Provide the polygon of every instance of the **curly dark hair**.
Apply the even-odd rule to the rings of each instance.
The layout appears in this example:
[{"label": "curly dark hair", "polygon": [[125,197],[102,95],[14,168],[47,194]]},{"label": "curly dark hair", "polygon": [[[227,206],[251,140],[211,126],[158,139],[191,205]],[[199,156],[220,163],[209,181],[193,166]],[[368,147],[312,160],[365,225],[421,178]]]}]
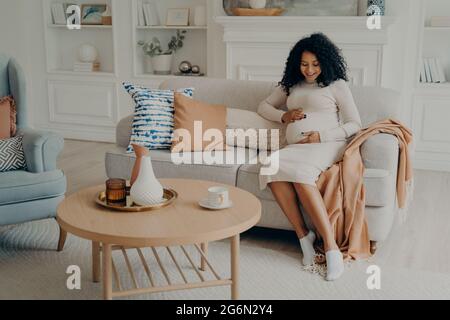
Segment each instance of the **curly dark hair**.
[{"label": "curly dark hair", "polygon": [[282,80],[279,84],[287,94],[289,96],[292,87],[305,80],[304,76],[300,70],[301,66],[301,59],[304,52],[310,52],[317,56],[321,69],[321,73],[317,80],[318,84],[324,87],[328,86],[335,81],[342,79],[348,82],[347,69],[347,64],[340,50],[327,36],[322,33],[315,33],[298,41],[291,51],[287,60],[284,74]]}]

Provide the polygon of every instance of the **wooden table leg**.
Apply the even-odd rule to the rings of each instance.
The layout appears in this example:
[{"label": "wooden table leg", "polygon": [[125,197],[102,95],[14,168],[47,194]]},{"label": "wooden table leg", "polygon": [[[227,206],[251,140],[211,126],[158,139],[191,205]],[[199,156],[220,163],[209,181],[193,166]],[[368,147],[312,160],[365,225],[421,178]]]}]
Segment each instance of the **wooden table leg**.
[{"label": "wooden table leg", "polygon": [[112,300],[112,245],[103,243],[102,246],[103,268],[103,296],[104,300]]},{"label": "wooden table leg", "polygon": [[[207,256],[208,252],[208,243],[202,243],[201,245],[201,249],[205,256]],[[201,263],[200,270],[202,271],[206,271],[206,265],[207,267],[206,261],[202,256],[201,259]]]},{"label": "wooden table leg", "polygon": [[93,283],[98,283],[102,280],[100,279],[101,275],[100,248],[100,244],[101,243],[92,241],[92,271]]},{"label": "wooden table leg", "polygon": [[239,266],[240,244],[240,235],[238,234],[231,238],[231,278],[232,282],[231,289],[231,299],[234,300],[238,300],[239,298]]}]

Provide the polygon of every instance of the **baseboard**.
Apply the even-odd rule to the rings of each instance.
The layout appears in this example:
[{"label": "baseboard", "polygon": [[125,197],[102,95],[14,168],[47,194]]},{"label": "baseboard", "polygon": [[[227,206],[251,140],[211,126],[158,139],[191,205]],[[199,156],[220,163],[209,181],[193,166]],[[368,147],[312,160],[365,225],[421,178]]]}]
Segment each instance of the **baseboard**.
[{"label": "baseboard", "polygon": [[48,124],[50,125],[35,125],[34,127],[39,130],[51,131],[60,134],[63,138],[68,139],[81,140],[88,141],[103,142],[116,143],[115,128],[107,128],[109,127],[99,129],[99,128],[86,127],[80,128],[79,127],[75,128],[72,126],[68,126],[54,125]]},{"label": "baseboard", "polygon": [[450,172],[450,162],[448,161],[439,160],[425,159],[419,159],[415,158],[413,161],[414,165],[414,169],[424,170],[439,171]]}]

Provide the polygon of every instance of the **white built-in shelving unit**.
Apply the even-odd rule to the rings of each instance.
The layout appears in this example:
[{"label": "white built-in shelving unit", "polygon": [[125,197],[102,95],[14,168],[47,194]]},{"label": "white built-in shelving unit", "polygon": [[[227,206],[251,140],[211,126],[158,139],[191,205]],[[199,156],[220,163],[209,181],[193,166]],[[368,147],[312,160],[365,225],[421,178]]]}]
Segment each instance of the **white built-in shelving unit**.
[{"label": "white built-in shelving unit", "polygon": [[[447,122],[450,117],[450,27],[434,27],[430,26],[430,21],[432,16],[450,16],[450,1],[446,0],[421,0],[421,25],[418,44],[418,58],[416,68],[417,71],[413,96],[413,104],[411,112],[411,121],[415,139],[416,149],[414,162],[416,168],[434,170],[439,170],[450,171],[450,127]],[[419,82],[419,76],[422,60],[422,58],[438,57],[443,67],[447,82],[443,83],[423,83]]]}]

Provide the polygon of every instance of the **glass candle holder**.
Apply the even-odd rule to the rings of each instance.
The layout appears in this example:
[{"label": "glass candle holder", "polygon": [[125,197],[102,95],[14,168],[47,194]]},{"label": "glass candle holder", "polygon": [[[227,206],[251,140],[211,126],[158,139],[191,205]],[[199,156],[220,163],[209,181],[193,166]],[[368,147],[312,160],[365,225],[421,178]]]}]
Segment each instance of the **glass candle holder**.
[{"label": "glass candle holder", "polygon": [[121,205],[125,206],[126,204],[127,191],[126,184],[126,180],[122,179],[110,179],[106,181],[106,200],[108,205]]}]

